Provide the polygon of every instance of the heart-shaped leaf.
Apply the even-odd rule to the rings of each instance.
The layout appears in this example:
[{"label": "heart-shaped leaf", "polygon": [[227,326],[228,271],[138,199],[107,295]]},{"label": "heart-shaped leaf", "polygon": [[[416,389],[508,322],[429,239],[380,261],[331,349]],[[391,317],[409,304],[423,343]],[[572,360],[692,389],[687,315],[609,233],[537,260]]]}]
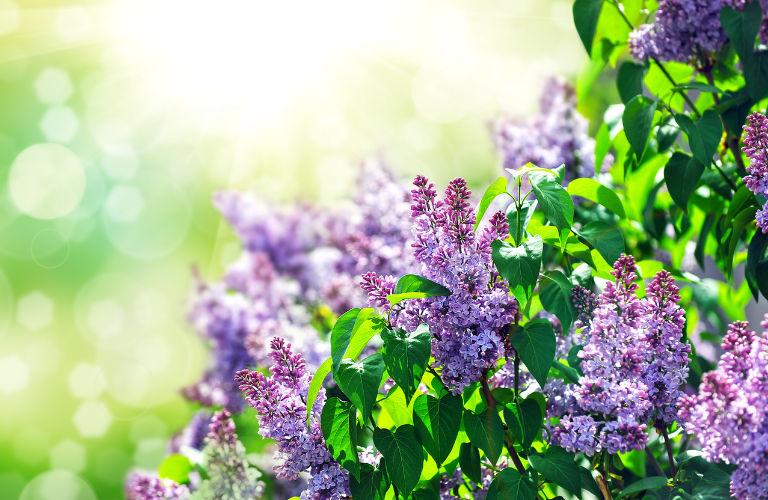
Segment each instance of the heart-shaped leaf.
[{"label": "heart-shaped leaf", "polygon": [[351,403],[342,401],[335,397],[331,397],[326,401],[321,414],[321,430],[327,446],[333,457],[342,467],[350,472],[356,479],[360,480],[360,467],[357,450],[357,433],[356,416],[357,410]]},{"label": "heart-shaped leaf", "polygon": [[653,118],[657,105],[657,100],[641,95],[636,95],[626,104],[622,119],[625,134],[627,139],[639,162],[642,158],[651,132]]},{"label": "heart-shaped leaf", "polygon": [[482,480],[481,469],[481,462],[478,448],[469,442],[461,443],[459,457],[459,464],[463,473],[471,480],[477,484],[481,484]]},{"label": "heart-shaped leaf", "polygon": [[422,395],[417,398],[414,404],[414,424],[423,446],[440,467],[446,459],[454,446],[461,424],[461,417],[463,409],[462,399],[449,393],[444,395],[439,399],[429,395]]},{"label": "heart-shaped leaf", "polygon": [[343,359],[335,379],[339,387],[350,400],[362,413],[364,421],[371,414],[378,394],[378,390],[385,367],[382,354],[376,353],[359,362],[355,362],[348,358]]},{"label": "heart-shaped leaf", "polygon": [[475,231],[476,231],[483,218],[484,215],[488,208],[498,195],[506,193],[508,183],[508,179],[502,176],[498,178],[492,183],[488,187],[484,193],[476,212],[477,212],[475,226]]},{"label": "heart-shaped leaf", "polygon": [[525,475],[521,475],[517,470],[508,467],[500,471],[496,476],[490,486],[485,500],[534,500],[537,496],[538,486],[537,475],[535,471],[531,469],[526,470]]},{"label": "heart-shaped leaf", "polygon": [[541,387],[545,386],[548,373],[556,354],[556,337],[550,322],[544,319],[533,319],[522,328],[518,328],[512,340],[512,344],[528,370],[534,377]]},{"label": "heart-shaped leaf", "polygon": [[413,425],[404,425],[397,428],[395,432],[377,427],[374,431],[373,438],[376,448],[382,453],[390,479],[397,488],[400,494],[406,499],[418,483],[423,468],[423,453]]},{"label": "heart-shaped leaf", "polygon": [[664,168],[664,176],[668,191],[674,202],[687,213],[688,200],[695,189],[705,169],[704,165],[696,158],[679,151],[674,153]]},{"label": "heart-shaped leaf", "polygon": [[722,137],[723,130],[721,119],[714,110],[708,109],[702,115],[695,123],[688,115],[680,114],[676,114],[675,119],[678,124],[688,136],[689,144],[694,157],[705,166],[710,165]]},{"label": "heart-shaped leaf", "polygon": [[548,182],[538,183],[532,182],[532,189],[542,209],[542,211],[547,218],[558,230],[560,236],[561,248],[565,248],[566,241],[572,225],[574,216],[574,206],[571,197],[566,189],[558,182],[546,181]]},{"label": "heart-shaped leaf", "polygon": [[536,284],[541,266],[541,258],[543,251],[543,242],[541,236],[537,235],[516,248],[507,243],[497,240],[492,243],[492,257],[495,265],[502,277],[506,279],[510,286],[511,291],[521,306],[525,305],[532,294]]},{"label": "heart-shaped leaf", "polygon": [[428,325],[422,323],[414,332],[409,334],[403,330],[394,330],[388,329],[383,332],[381,336],[384,342],[384,349],[383,358],[389,374],[403,391],[406,399],[406,404],[410,404],[411,399],[415,393],[423,375],[431,353],[431,335]]},{"label": "heart-shaped leaf", "polygon": [[539,297],[544,308],[548,312],[555,315],[558,319],[563,327],[563,331],[569,331],[576,314],[571,301],[571,291],[573,286],[566,276],[561,272],[557,270],[544,272],[539,285]]},{"label": "heart-shaped leaf", "polygon": [[384,470],[384,463],[382,462],[379,467],[375,467],[369,464],[362,464],[361,466],[359,482],[354,476],[350,476],[349,481],[349,487],[353,498],[357,500],[384,500],[389,484],[388,477]]},{"label": "heart-shaped leaf", "polygon": [[465,411],[463,416],[465,432],[473,444],[484,451],[486,456],[492,464],[496,464],[502,452],[504,444],[504,431],[503,424],[497,412],[491,408],[486,408],[483,412],[476,414],[468,410]]},{"label": "heart-shaped leaf", "polygon": [[596,220],[585,225],[579,230],[579,234],[591,244],[609,264],[613,264],[625,251],[624,239],[620,230],[614,225],[604,221]]},{"label": "heart-shaped leaf", "polygon": [[595,34],[601,10],[603,4],[603,0],[575,0],[572,9],[575,27],[586,50],[588,55],[592,55],[592,48]]},{"label": "heart-shaped leaf", "polygon": [[505,407],[503,412],[505,421],[509,429],[517,441],[522,445],[525,450],[528,450],[537,437],[540,436],[543,416],[543,413],[538,401],[530,397],[516,404],[511,404]]},{"label": "heart-shaped leaf", "polygon": [[550,446],[544,454],[530,454],[529,461],[532,467],[541,475],[578,497],[581,497],[582,482],[579,467],[575,462],[575,453],[566,451],[563,447],[558,446]]}]

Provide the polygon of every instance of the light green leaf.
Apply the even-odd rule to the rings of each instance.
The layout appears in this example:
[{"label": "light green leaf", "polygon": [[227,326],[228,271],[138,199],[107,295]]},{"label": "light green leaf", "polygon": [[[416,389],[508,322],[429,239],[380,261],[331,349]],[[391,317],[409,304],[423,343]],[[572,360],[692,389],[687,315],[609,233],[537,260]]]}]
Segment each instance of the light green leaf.
[{"label": "light green leaf", "polygon": [[319,391],[322,386],[324,380],[331,371],[332,367],[332,358],[328,358],[318,369],[313,376],[310,383],[307,400],[307,426],[309,427],[313,408],[315,404]]},{"label": "light green leaf", "polygon": [[667,479],[659,476],[652,476],[640,480],[633,483],[620,492],[616,497],[616,500],[630,494],[640,492],[646,490],[656,490],[667,486]]},{"label": "light green leaf", "polygon": [[591,178],[576,178],[569,183],[567,191],[571,196],[580,196],[601,205],[621,218],[625,218],[626,215],[623,204],[618,196],[614,191]]},{"label": "light green leaf", "polygon": [[477,212],[476,220],[474,229],[476,231],[483,218],[484,215],[490,205],[498,195],[506,193],[508,179],[504,176],[498,178],[492,183],[489,186],[484,193],[476,212]]},{"label": "light green leaf", "polygon": [[186,484],[190,482],[189,473],[194,470],[194,467],[188,458],[179,454],[171,454],[163,459],[158,468],[158,476],[162,479],[169,479],[179,484]]},{"label": "light green leaf", "polygon": [[441,285],[421,276],[411,274],[407,274],[400,278],[397,283],[393,294],[389,294],[387,298],[393,306],[403,300],[409,299],[451,295],[451,291]]},{"label": "light green leaf", "polygon": [[375,404],[379,386],[385,367],[381,353],[376,353],[359,362],[355,362],[348,358],[343,359],[335,378],[340,388],[350,400],[362,413],[364,421],[371,413]]}]

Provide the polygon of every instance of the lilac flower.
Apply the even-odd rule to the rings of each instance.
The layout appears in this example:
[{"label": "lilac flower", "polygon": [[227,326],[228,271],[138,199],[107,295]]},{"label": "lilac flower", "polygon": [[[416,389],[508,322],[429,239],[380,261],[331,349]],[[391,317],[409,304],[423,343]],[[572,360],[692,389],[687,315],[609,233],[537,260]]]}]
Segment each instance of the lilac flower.
[{"label": "lilac flower", "polygon": [[589,338],[591,317],[598,305],[597,299],[594,293],[579,285],[573,287],[571,297],[574,308],[578,314],[574,324],[574,335],[572,335],[572,341],[577,345],[582,345],[586,344]]},{"label": "lilac flower", "polygon": [[594,420],[590,415],[583,415],[573,416],[566,414],[560,420],[558,425],[551,428],[553,445],[555,443],[569,451],[580,451],[590,456],[602,450],[601,440],[598,437],[598,433],[599,423]]},{"label": "lilac flower", "polygon": [[[562,78],[556,77],[548,80],[540,97],[539,112],[531,121],[526,122],[514,121],[506,118],[495,121],[492,125],[492,130],[495,146],[501,158],[504,168],[516,170],[530,162],[540,167],[552,169],[564,164],[566,181],[581,177],[592,177],[595,172],[595,140],[588,136],[588,121],[576,111],[577,100],[573,84]],[[602,171],[609,169],[613,161],[612,157],[606,156],[602,165]]]},{"label": "lilac flower", "polygon": [[147,474],[134,471],[129,476],[126,481],[124,494],[127,500],[156,500],[160,499],[171,500],[185,500],[189,498],[190,493],[188,487],[183,485],[179,485],[168,479],[161,479],[154,475]]},{"label": "lilac flower", "polygon": [[[517,303],[510,294],[508,285],[500,278],[491,258],[491,242],[508,234],[508,227],[504,213],[496,214],[478,236],[474,233],[475,214],[468,201],[470,194],[463,179],[457,178],[448,185],[444,200],[437,200],[434,186],[424,177],[418,176],[414,182],[413,199],[411,214],[413,218],[414,252],[423,276],[448,288],[453,294],[449,296],[412,300],[405,305],[398,307],[392,319],[397,326],[412,332],[420,323],[427,323],[433,335],[432,352],[443,383],[455,394],[462,393],[465,387],[476,381],[504,355],[504,337],[517,311]],[[369,294],[369,303],[377,305],[386,311],[388,307],[383,301],[394,283],[393,278],[367,274],[362,286]]]},{"label": "lilac flower", "polygon": [[[481,483],[477,484],[470,480],[465,478],[460,467],[457,467],[452,475],[443,472],[440,477],[440,500],[461,500],[465,498],[472,498],[475,500],[485,500],[490,485],[493,481],[495,474],[493,470],[486,467],[484,463],[481,464]],[[469,492],[469,496],[461,495],[459,491],[459,487],[465,487]],[[499,466],[500,470],[506,468],[506,463],[502,462]]]},{"label": "lilac flower", "polygon": [[261,474],[257,469],[249,467],[245,457],[245,449],[235,433],[235,425],[230,417],[230,413],[225,409],[214,414],[210,422],[209,432],[205,440],[206,444],[204,451],[206,469],[209,477],[204,479],[192,495],[191,500],[252,500],[262,496],[264,489],[264,483],[260,480]]},{"label": "lilac flower", "polygon": [[273,365],[270,369],[271,377],[266,377],[260,372],[244,370],[237,373],[236,379],[250,406],[256,409],[260,426],[259,434],[266,438],[275,440],[277,446],[276,457],[283,462],[274,468],[279,479],[295,480],[301,472],[307,471],[311,474],[307,490],[300,496],[304,500],[335,500],[349,496],[347,471],[340,468],[327,449],[320,427],[320,413],[325,400],[325,392],[321,390],[313,407],[309,429],[306,420],[306,403],[311,377],[301,356],[293,354],[290,345],[279,337],[271,342]]},{"label": "lilac flower", "polygon": [[[744,182],[751,191],[757,195],[768,198],[768,117],[755,111],[752,115],[748,116],[748,124],[743,127],[746,133],[742,150],[750,161],[750,165],[747,169],[750,175],[744,177]],[[756,217],[758,227],[762,228],[763,233],[768,232],[768,202],[757,212]]]},{"label": "lilac flower", "polygon": [[206,410],[200,410],[195,413],[191,420],[181,432],[171,438],[168,448],[169,454],[182,453],[184,448],[190,448],[196,450],[202,450],[204,446],[206,437],[208,433],[211,416]]},{"label": "lilac flower", "polygon": [[[685,396],[682,413],[687,422],[686,430],[699,438],[705,459],[714,462],[721,461],[739,466],[731,478],[731,495],[740,500],[768,500],[768,332],[758,335],[751,331],[747,322],[739,321],[730,325],[722,346],[725,352],[715,370],[704,375],[697,396]],[[768,329],[768,316],[761,325]]]}]

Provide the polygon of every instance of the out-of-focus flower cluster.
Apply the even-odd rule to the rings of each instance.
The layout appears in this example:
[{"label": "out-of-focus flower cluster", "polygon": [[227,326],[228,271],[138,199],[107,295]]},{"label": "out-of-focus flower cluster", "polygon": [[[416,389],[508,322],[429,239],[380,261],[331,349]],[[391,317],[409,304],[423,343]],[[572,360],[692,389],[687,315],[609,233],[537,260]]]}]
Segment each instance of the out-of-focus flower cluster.
[{"label": "out-of-focus flower cluster", "polygon": [[[685,63],[698,59],[703,59],[720,50],[727,41],[728,37],[721,25],[719,14],[721,9],[726,6],[743,11],[746,0],[661,0],[657,9],[655,23],[645,24],[635,29],[630,36],[630,49],[633,56],[640,61],[656,59],[662,62],[676,61]],[[760,32],[761,43],[768,42],[768,16],[764,16]],[[768,0],[760,0],[763,13],[768,12]]]},{"label": "out-of-focus flower cluster", "polygon": [[[440,500],[461,500],[467,498],[471,498],[475,500],[485,500],[490,486],[494,478],[494,471],[481,463],[481,484],[477,484],[470,480],[464,480],[463,473],[460,467],[456,468],[453,474],[442,473],[440,479]],[[499,470],[506,468],[506,463],[502,461],[498,466]]]},{"label": "out-of-focus flower cluster", "polygon": [[[748,322],[738,321],[730,325],[722,344],[724,352],[715,370],[704,375],[697,396],[685,396],[681,416],[687,421],[686,431],[697,436],[706,459],[714,462],[721,461],[739,466],[731,477],[731,495],[740,500],[768,500],[768,332],[759,335],[750,330]],[[768,328],[768,315],[762,324],[763,329]]]},{"label": "out-of-focus flower cluster", "polygon": [[[554,77],[547,81],[539,101],[539,113],[529,121],[516,121],[505,118],[499,119],[492,123],[493,140],[504,167],[515,170],[530,162],[539,167],[552,169],[565,165],[565,181],[580,177],[592,177],[595,172],[595,140],[588,135],[588,121],[576,109],[577,101],[574,85],[562,77]],[[606,156],[601,166],[603,171],[607,171],[613,163],[612,156]]]},{"label": "out-of-focus flower cluster", "polygon": [[616,281],[607,283],[604,291],[597,300],[583,288],[576,288],[574,301],[580,314],[579,324],[585,326],[579,336],[587,341],[580,353],[582,374],[577,388],[552,379],[545,389],[549,396],[548,417],[560,417],[559,422],[551,425],[552,442],[572,451],[580,451],[591,455],[604,449],[611,453],[624,453],[634,449],[643,449],[647,441],[646,427],[649,422],[663,428],[680,419],[678,411],[682,385],[687,378],[690,346],[682,343],[684,312],[677,304],[680,300],[673,278],[667,271],[660,271],[646,289],[646,298],[641,300],[635,295],[637,289],[634,258],[623,255],[616,263],[612,272]]},{"label": "out-of-focus flower cluster", "polygon": [[[510,293],[508,284],[500,277],[491,257],[491,243],[496,239],[505,239],[509,233],[505,215],[501,212],[496,213],[485,228],[476,235],[474,229],[475,213],[469,204],[470,191],[461,177],[451,181],[445,191],[445,199],[438,200],[434,185],[419,175],[414,182],[412,213],[415,256],[421,267],[421,275],[446,287],[453,293],[449,296],[435,297],[408,301],[405,306],[399,305],[392,315],[394,324],[408,331],[413,331],[422,323],[427,323],[433,336],[432,352],[443,383],[455,394],[463,393],[464,388],[475,382],[505,354],[504,342],[508,327],[512,323],[517,312],[517,303]],[[364,275],[363,288],[369,292],[369,303],[388,311],[390,307],[385,297],[393,291],[397,278],[390,276],[382,277],[373,272]]]},{"label": "out-of-focus flower cluster", "polygon": [[[768,198],[768,117],[755,111],[748,118],[748,124],[743,127],[746,133],[742,150],[751,163],[747,168],[750,175],[744,177],[745,184],[752,192],[764,198]],[[762,229],[763,233],[768,232],[768,202],[756,214],[757,225]]]}]

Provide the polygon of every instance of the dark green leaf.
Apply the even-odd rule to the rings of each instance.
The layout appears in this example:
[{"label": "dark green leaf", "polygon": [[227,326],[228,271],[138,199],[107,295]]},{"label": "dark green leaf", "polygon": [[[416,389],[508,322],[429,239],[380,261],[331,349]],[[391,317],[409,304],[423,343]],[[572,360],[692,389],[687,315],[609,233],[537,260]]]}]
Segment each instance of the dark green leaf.
[{"label": "dark green leaf", "polygon": [[346,353],[350,343],[355,325],[356,325],[358,316],[362,310],[358,308],[354,308],[341,315],[334,325],[331,334],[331,345],[333,364],[333,372],[336,373],[340,364]]},{"label": "dark green leaf", "polygon": [[498,178],[492,183],[489,186],[486,190],[477,209],[477,213],[475,225],[475,231],[476,231],[483,218],[484,215],[490,205],[498,195],[506,193],[508,179],[502,176]]},{"label": "dark green leaf", "polygon": [[557,360],[553,362],[552,367],[558,370],[566,376],[570,381],[574,383],[578,383],[580,377],[579,372],[575,369],[571,367],[566,365],[560,361]]},{"label": "dark green leaf", "polygon": [[384,342],[384,348],[383,357],[389,374],[405,394],[406,404],[409,404],[423,375],[431,353],[431,336],[428,325],[422,324],[414,332],[409,334],[403,330],[394,330],[388,329],[383,332],[381,336]]},{"label": "dark green leaf", "polygon": [[577,354],[585,347],[582,345],[575,345],[570,348],[567,359],[569,366],[576,370],[579,375],[583,375],[580,364],[582,360]]},{"label": "dark green leaf", "polygon": [[748,224],[755,220],[755,215],[757,211],[757,207],[752,206],[746,208],[735,217],[731,225],[732,230],[729,238],[728,251],[725,264],[726,264],[726,272],[729,276],[732,274],[734,254],[739,243],[741,235]]},{"label": "dark green leaf", "polygon": [[539,297],[544,308],[548,312],[555,315],[558,319],[563,327],[563,331],[569,331],[571,325],[575,318],[575,312],[571,300],[571,291],[573,286],[566,276],[558,270],[544,272],[539,285]]},{"label": "dark green leaf", "polygon": [[761,7],[759,1],[752,1],[746,5],[743,11],[726,6],[720,10],[720,21],[744,67],[744,74],[751,98],[755,101],[761,100],[766,91],[768,82],[761,78],[764,55],[754,53],[755,39],[760,28],[762,15]]},{"label": "dark green leaf", "polygon": [[745,269],[745,277],[756,301],[759,299],[758,290],[764,297],[768,298],[768,257],[766,257],[766,250],[768,250],[768,236],[761,231],[756,231],[751,240],[748,249],[748,254]]},{"label": "dark green leaf", "polygon": [[440,500],[438,494],[434,491],[430,489],[424,488],[420,488],[413,491],[412,500]]},{"label": "dark green leaf", "polygon": [[441,285],[421,276],[411,274],[407,274],[400,278],[397,283],[393,294],[387,296],[387,298],[393,306],[403,300],[409,299],[451,295],[451,291]]},{"label": "dark green leaf", "polygon": [[335,379],[339,387],[350,400],[362,413],[364,421],[371,414],[378,394],[378,390],[385,367],[381,353],[376,353],[359,362],[355,362],[348,358],[343,359],[340,366]]},{"label": "dark green leaf", "polygon": [[581,485],[582,489],[586,490],[591,493],[597,498],[601,498],[598,486],[591,472],[587,469],[583,467],[580,467],[579,470],[581,478]]},{"label": "dark green leaf", "polygon": [[643,93],[643,80],[648,70],[648,65],[639,63],[632,61],[624,61],[620,67],[617,76],[617,86],[620,97],[623,103],[627,104],[632,98]]},{"label": "dark green leaf", "polygon": [[716,151],[722,137],[723,130],[720,118],[715,111],[708,109],[703,114],[696,122],[693,122],[690,117],[682,114],[676,114],[675,119],[679,126],[681,127],[688,137],[690,147],[693,154],[703,165],[709,166]]},{"label": "dark green leaf", "polygon": [[163,459],[158,468],[158,474],[161,479],[169,479],[179,484],[186,484],[190,482],[189,474],[194,468],[194,467],[188,458],[179,454],[171,454]]},{"label": "dark green leaf", "polygon": [[[517,210],[516,204],[513,203],[508,206],[506,214],[509,225],[509,231],[515,241],[515,245],[519,245],[525,234],[525,230],[527,227],[538,203],[536,199],[531,199],[527,200],[524,200],[520,211]],[[519,229],[519,238],[518,235],[518,227]]]},{"label": "dark green leaf", "polygon": [[492,257],[495,265],[502,277],[506,279],[510,286],[511,291],[521,306],[527,303],[535,288],[541,266],[541,258],[543,250],[543,242],[541,236],[537,235],[516,248],[507,243],[497,240],[492,243]]},{"label": "dark green leaf", "polygon": [[599,128],[595,140],[596,140],[595,147],[595,167],[596,175],[600,175],[602,165],[605,158],[611,147],[611,139],[609,129],[606,123],[603,123]]},{"label": "dark green leaf", "polygon": [[308,393],[307,404],[307,425],[309,428],[311,415],[318,395],[324,380],[331,371],[332,367],[332,359],[328,358],[317,370],[312,377]]},{"label": "dark green leaf", "polygon": [[582,264],[575,268],[574,268],[573,272],[569,279],[569,280],[573,286],[579,285],[589,289],[589,283],[592,277],[592,270],[588,264]]},{"label": "dark green leaf", "polygon": [[585,239],[597,250],[607,263],[611,265],[625,252],[625,248],[623,236],[620,230],[615,225],[599,220],[595,220],[582,227],[579,231],[579,235]]},{"label": "dark green leaf", "polygon": [[380,467],[375,468],[369,464],[362,464],[361,467],[359,482],[354,476],[350,476],[349,481],[350,492],[355,500],[384,500],[386,492],[389,487],[387,475]]},{"label": "dark green leaf", "polygon": [[647,143],[650,136],[653,118],[657,105],[657,101],[642,95],[637,95],[628,102],[625,107],[622,120],[624,130],[627,139],[638,160],[642,158]]},{"label": "dark green leaf", "polygon": [[526,324],[523,328],[518,328],[512,340],[512,344],[528,370],[543,388],[546,384],[546,378],[556,353],[556,338],[550,322],[543,319],[535,319]]},{"label": "dark green leaf", "polygon": [[342,401],[335,397],[331,397],[326,401],[321,414],[321,430],[327,446],[333,457],[342,467],[350,472],[356,479],[360,480],[360,467],[357,450],[357,440],[356,409],[351,403]]},{"label": "dark green leaf", "polygon": [[417,398],[413,407],[414,415],[414,424],[423,446],[433,458],[439,467],[446,460],[454,446],[461,424],[463,405],[461,397],[445,394],[439,399],[429,395],[422,395]]},{"label": "dark green leaf", "polygon": [[620,492],[615,498],[617,500],[622,497],[633,493],[637,493],[646,490],[654,490],[665,487],[667,484],[667,479],[659,476],[652,476],[640,480],[633,483]]},{"label": "dark green leaf", "polygon": [[679,465],[683,464],[694,458],[702,456],[702,452],[698,450],[689,450],[678,455],[674,457],[675,463]]},{"label": "dark green leaf", "polygon": [[423,465],[423,456],[422,449],[412,425],[404,425],[397,428],[394,433],[387,429],[378,428],[374,429],[373,438],[375,446],[383,455],[389,477],[404,498],[408,496],[418,484]]},{"label": "dark green leaf", "polygon": [[478,448],[468,441],[460,445],[459,462],[462,471],[469,479],[478,484],[482,482],[480,457]]},{"label": "dark green leaf", "polygon": [[704,253],[709,232],[714,222],[714,214],[708,214],[705,219],[702,225],[701,232],[697,241],[694,253],[697,262],[703,271],[705,267]]},{"label": "dark green leaf", "polygon": [[544,415],[538,401],[530,397],[516,404],[511,404],[505,407],[503,411],[505,421],[510,431],[518,442],[522,445],[525,450],[529,449],[534,441],[541,435],[542,420]]},{"label": "dark green leaf", "polygon": [[687,213],[687,209],[688,201],[691,195],[695,190],[704,170],[704,165],[699,160],[677,150],[667,163],[664,169],[664,176],[668,191],[674,202]]},{"label": "dark green leaf", "polygon": [[663,152],[670,148],[675,143],[680,132],[679,126],[675,123],[671,123],[673,118],[671,115],[666,117],[662,125],[660,125],[656,133],[656,137],[658,145],[658,151]]},{"label": "dark green leaf", "polygon": [[759,101],[765,98],[768,93],[768,53],[761,51],[754,54],[751,61],[745,67],[744,72],[748,91],[751,98],[755,101]]},{"label": "dark green leaf", "polygon": [[537,496],[537,477],[535,471],[528,469],[525,475],[521,475],[518,471],[513,468],[505,468],[498,473],[489,487],[486,500],[534,500]]},{"label": "dark green leaf", "polygon": [[528,457],[531,465],[537,472],[567,491],[577,496],[581,497],[581,474],[579,470],[579,466],[575,463],[575,453],[566,451],[563,447],[558,446],[550,446],[544,454],[533,454]]},{"label": "dark green leaf", "polygon": [[606,208],[618,216],[622,218],[626,217],[623,204],[614,191],[596,181],[590,178],[578,178],[571,181],[568,186],[567,191],[571,196],[579,196],[599,204]]},{"label": "dark green leaf", "polygon": [[586,50],[591,57],[594,38],[603,2],[602,0],[575,0],[572,8],[575,27]]},{"label": "dark green leaf", "polygon": [[484,451],[486,456],[492,464],[496,464],[501,454],[504,444],[504,431],[503,424],[497,412],[493,409],[489,407],[477,415],[469,410],[465,411],[463,416],[465,432],[472,443],[476,446]]},{"label": "dark green leaf", "polygon": [[715,467],[710,467],[703,475],[700,480],[693,488],[693,500],[720,500],[730,498],[730,476],[725,472]]},{"label": "dark green leaf", "polygon": [[739,131],[744,124],[754,102],[750,99],[748,90],[745,87],[738,92],[729,92],[725,93],[721,101],[720,105],[714,109],[721,115],[724,122],[732,132]]},{"label": "dark green leaf", "polygon": [[545,216],[559,231],[561,244],[561,248],[565,249],[566,241],[573,223],[574,211],[574,207],[573,202],[568,192],[559,182],[549,182],[538,183],[532,182],[532,188]]}]

